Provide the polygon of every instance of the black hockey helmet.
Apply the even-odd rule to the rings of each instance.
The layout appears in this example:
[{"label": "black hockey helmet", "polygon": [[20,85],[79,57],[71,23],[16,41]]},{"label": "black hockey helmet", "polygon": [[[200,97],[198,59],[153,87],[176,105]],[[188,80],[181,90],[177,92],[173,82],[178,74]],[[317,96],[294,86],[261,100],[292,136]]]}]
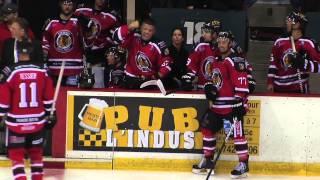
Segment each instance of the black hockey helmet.
[{"label": "black hockey helmet", "polygon": [[303,14],[300,12],[298,12],[294,11],[290,13],[286,18],[286,20],[292,22],[292,24],[300,23],[301,24],[303,28],[307,25],[308,21],[307,17]]},{"label": "black hockey helmet", "polygon": [[234,36],[232,32],[230,31],[220,31],[218,34],[217,40],[222,39],[230,39],[228,40],[232,41],[234,40]]},{"label": "black hockey helmet", "polygon": [[203,24],[204,25],[200,28],[204,31],[209,31],[218,33],[221,29],[222,28],[221,23],[221,21],[217,19],[214,19],[210,21]]},{"label": "black hockey helmet", "polygon": [[120,60],[124,59],[125,54],[125,50],[123,48],[119,47],[111,47],[107,49],[105,53],[105,55],[106,59],[109,54],[113,54],[115,58],[115,59]]}]

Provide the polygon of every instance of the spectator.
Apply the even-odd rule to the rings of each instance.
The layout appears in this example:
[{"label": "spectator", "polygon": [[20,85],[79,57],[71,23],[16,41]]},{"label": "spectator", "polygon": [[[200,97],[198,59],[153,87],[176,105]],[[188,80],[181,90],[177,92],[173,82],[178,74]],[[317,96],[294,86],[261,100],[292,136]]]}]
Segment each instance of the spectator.
[{"label": "spectator", "polygon": [[[18,9],[17,5],[10,3],[5,5],[1,8],[1,13],[2,21],[0,24],[0,57],[2,57],[2,51],[5,40],[6,40],[12,37],[12,35],[9,29],[9,25],[8,23],[13,19],[18,17]],[[28,36],[32,39],[34,39],[34,35],[30,28],[29,30],[28,28]]]},{"label": "spectator", "polygon": [[104,66],[103,68],[104,62],[104,54],[107,48],[111,47],[113,44],[111,37],[111,30],[117,25],[118,21],[116,17],[112,14],[105,11],[106,5],[104,0],[94,0],[90,7],[91,8],[80,8],[75,11],[75,15],[79,17],[90,19],[91,25],[85,33],[86,51],[86,58],[92,69],[92,72],[95,76],[95,81],[94,88],[104,88]]},{"label": "spectator", "polygon": [[67,62],[66,63],[63,75],[64,77],[62,80],[62,85],[77,86],[78,84],[78,76],[83,68],[83,58],[84,54],[83,45],[83,39],[82,32],[80,24],[76,18],[72,18],[74,10],[75,3],[71,0],[60,0],[59,4],[60,8],[60,13],[58,17],[48,21],[44,29],[43,35],[42,44],[44,55],[48,60],[48,67],[51,73],[54,77],[56,81],[63,61]]},{"label": "spectator", "polygon": [[169,47],[169,54],[173,60],[173,62],[171,66],[172,70],[169,75],[165,82],[165,85],[171,88],[181,88],[181,77],[185,74],[187,73],[187,69],[186,64],[187,64],[188,54],[189,54],[185,47],[185,37],[183,29],[179,27],[175,28],[174,28],[171,34],[171,39],[172,41],[170,46]]},{"label": "spectator", "polygon": [[31,43],[34,49],[31,54],[31,60],[34,62],[43,62],[43,53],[42,49],[41,44],[39,41],[31,39],[26,32],[28,32],[29,28],[27,20],[23,18],[18,17],[11,20],[8,24],[9,24],[9,28],[12,34],[12,38],[7,39],[4,44],[3,49],[1,65],[1,67],[7,66],[18,62],[18,56],[16,47],[16,43],[25,39],[33,43]]},{"label": "spectator", "polygon": [[[142,23],[141,28],[138,21],[134,21],[128,25],[124,25],[116,29],[113,35],[114,39],[120,43],[121,43],[121,47],[128,49],[128,58],[125,67],[125,72],[124,87],[131,89],[138,89],[143,82],[154,79],[164,78],[168,75],[171,70],[170,66],[171,62],[171,58],[169,56],[169,51],[166,46],[164,41],[155,40],[154,35],[156,30],[155,27],[155,22],[151,19],[145,19]],[[133,33],[135,30],[139,28],[140,26],[141,35]]]}]

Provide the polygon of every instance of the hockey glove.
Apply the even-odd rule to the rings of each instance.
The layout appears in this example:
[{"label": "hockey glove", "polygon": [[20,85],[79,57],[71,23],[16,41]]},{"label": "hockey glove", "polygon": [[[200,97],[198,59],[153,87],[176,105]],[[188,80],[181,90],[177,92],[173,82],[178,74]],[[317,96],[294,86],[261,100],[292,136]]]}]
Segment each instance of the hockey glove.
[{"label": "hockey glove", "polygon": [[218,91],[217,87],[215,86],[211,83],[206,83],[204,87],[204,91],[207,99],[211,101],[215,101],[217,97]]},{"label": "hockey glove", "polygon": [[288,60],[290,64],[293,68],[302,70],[305,69],[305,60],[304,60],[302,55],[299,53],[295,53],[293,54],[288,54]]},{"label": "hockey glove", "polygon": [[53,115],[51,115],[47,116],[47,120],[45,126],[46,129],[50,130],[55,126],[57,119],[55,112]]},{"label": "hockey glove", "polygon": [[235,103],[233,108],[232,109],[232,114],[233,116],[239,118],[237,119],[241,119],[246,113],[246,110],[243,104],[243,100],[239,98],[235,100]]},{"label": "hockey glove", "polygon": [[249,87],[249,92],[250,94],[254,92],[256,86],[256,82],[255,79],[251,78],[248,79]]},{"label": "hockey glove", "polygon": [[191,73],[188,73],[186,74],[181,77],[182,87],[183,90],[190,91],[193,89],[193,80],[195,79],[195,75]]}]

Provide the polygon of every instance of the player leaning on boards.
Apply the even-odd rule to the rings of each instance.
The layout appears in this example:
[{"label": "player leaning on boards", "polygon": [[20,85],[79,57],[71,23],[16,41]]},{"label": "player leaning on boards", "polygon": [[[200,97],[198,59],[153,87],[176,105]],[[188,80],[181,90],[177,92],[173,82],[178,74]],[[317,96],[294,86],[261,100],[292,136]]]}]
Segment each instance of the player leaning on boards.
[{"label": "player leaning on boards", "polygon": [[[160,41],[155,39],[154,35],[156,31],[155,26],[155,22],[151,19],[145,19],[142,21],[141,28],[138,21],[134,21],[128,25],[124,25],[116,29],[113,35],[113,39],[121,44],[120,46],[128,50],[128,54],[127,61],[125,66],[125,70],[124,87],[131,89],[139,89],[141,84],[146,81],[154,79],[160,79],[164,78],[168,75],[171,70],[170,66],[172,59],[169,55],[169,51],[164,41]],[[139,27],[141,34],[134,33]]]},{"label": "player leaning on boards", "polygon": [[[303,56],[304,58],[311,59],[315,61],[320,61],[320,56],[312,40],[304,37],[306,26],[308,22],[306,17],[302,13],[296,12],[292,12],[287,16],[286,20],[287,30],[288,34],[283,37],[276,40],[272,49],[268,73],[268,84],[267,89],[271,92],[301,93],[309,93],[309,75],[307,72],[298,70],[298,69],[292,66],[292,62]],[[294,40],[292,44],[291,40],[291,36]],[[296,49],[296,52],[293,51]]]},{"label": "player leaning on boards", "polygon": [[15,180],[27,180],[24,168],[24,162],[25,155],[26,153],[31,160],[31,174],[32,180],[42,180],[43,176],[43,145],[45,128],[52,129],[56,121],[55,115],[49,115],[52,107],[54,90],[52,81],[41,64],[38,64],[30,59],[33,49],[32,43],[27,40],[17,42],[18,63],[4,68],[0,75],[0,111],[1,119],[5,121],[7,128],[6,138],[7,140],[8,155],[12,163],[13,175]]},{"label": "player leaning on boards", "polygon": [[[188,73],[181,77],[182,83],[182,88],[185,90],[192,90],[195,84],[197,89],[203,89],[205,83],[211,80],[212,71],[211,69],[211,65],[216,56],[219,54],[217,44],[217,34],[221,31],[222,27],[222,23],[219,19],[214,19],[206,23],[201,27],[201,31],[202,35],[199,41],[188,58],[187,65]],[[253,69],[246,59],[246,68],[247,66],[249,84],[250,92],[253,92],[255,88],[255,81],[252,74]],[[238,43],[237,43],[233,37],[231,44],[231,51],[238,56],[245,58],[245,54],[242,50]]]},{"label": "player leaning on boards", "polygon": [[90,6],[84,8],[80,8],[76,9],[75,13],[74,13],[76,17],[86,25],[86,18],[90,21],[87,27],[88,28],[84,33],[85,40],[86,50],[85,54],[87,63],[90,63],[90,66],[95,77],[95,81],[94,88],[105,88],[104,84],[106,80],[104,78],[104,73],[105,63],[104,54],[106,50],[110,47],[114,45],[114,43],[111,38],[113,30],[115,29],[115,27],[119,22],[115,15],[107,11],[106,10],[106,0],[89,0]]},{"label": "player leaning on boards", "polygon": [[187,61],[187,71],[189,72],[181,77],[182,83],[182,89],[187,90],[193,90],[195,85],[197,89],[203,89],[205,83],[211,80],[211,76],[212,74],[211,69],[211,65],[216,56],[217,56],[218,52],[217,48],[215,44],[217,36],[221,28],[220,23],[221,22],[217,20],[213,20],[204,24],[201,28],[201,36],[200,40],[193,50],[190,54]]},{"label": "player leaning on boards", "polygon": [[[212,161],[216,147],[216,135],[223,126],[225,133],[228,133],[234,123],[234,129],[231,136],[234,138],[234,144],[236,152],[239,158],[239,164],[231,172],[231,178],[245,177],[247,172],[249,171],[248,160],[249,158],[247,141],[244,135],[243,124],[243,117],[246,112],[246,107],[247,97],[249,93],[249,89],[247,76],[247,72],[244,58],[235,55],[231,50],[231,43],[233,39],[231,32],[223,32],[223,31],[218,34],[217,42],[220,55],[213,62],[211,67],[212,69],[212,81],[206,83],[204,89],[206,97],[210,102],[210,109],[201,121],[200,125],[203,138],[203,148],[204,156],[198,165],[194,165],[192,171],[195,173],[207,173],[213,165],[213,161]],[[234,122],[233,119],[238,119]]]}]

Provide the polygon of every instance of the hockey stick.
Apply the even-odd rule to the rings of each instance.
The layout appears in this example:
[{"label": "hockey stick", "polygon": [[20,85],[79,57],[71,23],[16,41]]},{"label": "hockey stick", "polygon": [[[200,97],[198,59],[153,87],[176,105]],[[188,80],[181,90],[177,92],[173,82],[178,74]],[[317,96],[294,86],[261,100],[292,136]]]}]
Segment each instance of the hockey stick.
[{"label": "hockey stick", "polygon": [[164,96],[167,95],[167,91],[166,91],[162,82],[160,79],[156,79],[158,80],[150,80],[145,82],[140,85],[140,88],[142,88],[153,85],[158,87],[161,92]]},{"label": "hockey stick", "polygon": [[232,126],[231,126],[229,131],[227,135],[226,136],[225,140],[223,141],[222,145],[217,154],[216,158],[214,159],[213,164],[210,170],[207,175],[206,180],[208,180],[212,172],[215,167],[218,160],[221,154],[224,150],[225,149],[226,141],[227,143],[231,135],[234,128],[235,124],[237,121],[237,117],[233,117],[233,122]]},{"label": "hockey stick", "polygon": [[53,115],[54,113],[56,103],[58,96],[59,91],[61,84],[62,78],[64,71],[65,65],[65,61],[62,61],[62,63],[60,69],[58,78],[55,90],[54,95],[52,106],[50,111],[50,115]]},{"label": "hockey stick", "polygon": [[[303,87],[301,79],[301,73],[299,68],[297,68],[298,78],[299,82],[300,92],[303,93]],[[296,49],[293,36],[291,34],[290,38],[292,49],[295,54],[297,52]]]}]

